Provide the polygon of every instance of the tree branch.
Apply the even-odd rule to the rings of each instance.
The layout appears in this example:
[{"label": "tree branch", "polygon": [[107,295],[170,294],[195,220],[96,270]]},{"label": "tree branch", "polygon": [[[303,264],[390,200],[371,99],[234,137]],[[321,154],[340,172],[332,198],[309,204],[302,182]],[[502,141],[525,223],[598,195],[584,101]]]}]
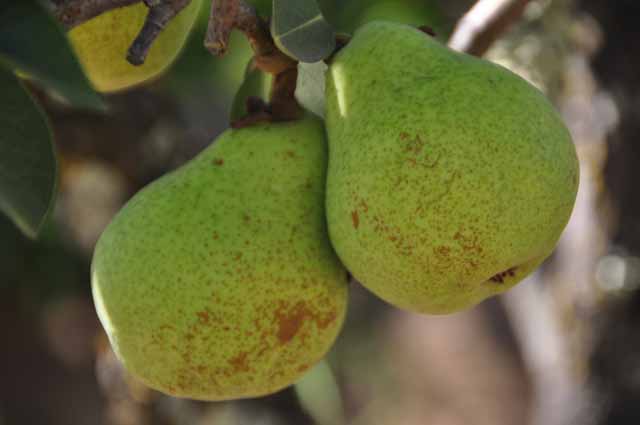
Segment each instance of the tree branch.
[{"label": "tree branch", "polygon": [[150,49],[152,44],[166,26],[176,15],[190,4],[191,0],[144,0],[145,4],[150,8],[144,25],[140,32],[128,50],[127,59],[132,65],[139,65],[143,64]]},{"label": "tree branch", "polygon": [[205,47],[212,53],[218,56],[223,55],[227,50],[231,33],[235,26],[238,19],[240,5],[237,1],[219,0],[212,0],[210,15],[205,41]]},{"label": "tree branch", "polygon": [[451,48],[477,56],[482,56],[499,37],[521,16],[530,0],[479,0],[459,21],[448,43]]},{"label": "tree branch", "polygon": [[108,11],[142,2],[149,8],[146,20],[138,35],[128,50],[127,59],[132,65],[139,65],[143,64],[152,45],[155,40],[170,21],[182,10],[190,4],[191,0],[49,0],[50,8],[55,18],[68,30]]},{"label": "tree branch", "polygon": [[297,62],[284,54],[277,48],[271,36],[267,23],[258,16],[254,8],[243,0],[213,0],[210,18],[205,41],[205,47],[214,54],[219,56],[224,54],[227,50],[230,36],[233,29],[237,29],[243,32],[249,41],[255,54],[255,62],[257,67],[263,71],[275,75],[297,66]]},{"label": "tree branch", "polygon": [[205,41],[205,45],[214,55],[222,55],[226,52],[231,32],[235,28],[241,30],[248,38],[256,54],[261,54],[276,48],[271,38],[267,24],[263,20],[258,17],[254,8],[242,0],[213,0],[212,5],[210,19]]},{"label": "tree branch", "polygon": [[106,11],[138,3],[143,0],[49,0],[54,17],[68,30],[101,14]]}]

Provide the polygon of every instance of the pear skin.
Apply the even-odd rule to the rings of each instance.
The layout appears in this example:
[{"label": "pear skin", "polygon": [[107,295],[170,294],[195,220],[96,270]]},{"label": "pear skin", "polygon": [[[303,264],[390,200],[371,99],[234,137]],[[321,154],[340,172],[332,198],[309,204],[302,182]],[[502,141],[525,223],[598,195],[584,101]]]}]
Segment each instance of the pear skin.
[{"label": "pear skin", "polygon": [[334,58],[327,74],[327,108],[326,123],[330,151],[326,204],[330,238],[341,260],[358,281],[390,304],[416,312],[436,314],[450,313],[471,307],[486,298],[504,292],[536,269],[552,252],[572,212],[579,183],[579,166],[570,134],[550,102],[531,84],[499,65],[451,50],[420,30],[402,24],[375,22],[364,25]]},{"label": "pear skin", "polygon": [[192,0],[190,4],[172,19],[154,42],[144,64],[135,67],[126,60],[128,50],[143,26],[149,9],[142,2],[108,11],[70,30],[68,34],[71,43],[86,74],[96,90],[103,92],[115,92],[130,88],[159,76],[175,59],[183,46],[199,12],[201,0]]},{"label": "pear skin", "polygon": [[220,400],[263,396],[287,387],[323,357],[333,343],[343,323],[347,302],[347,274],[331,247],[327,234],[324,207],[327,148],[322,122],[312,117],[296,122],[260,125],[224,132],[217,141],[184,166],[150,184],[131,199],[108,226],[97,244],[92,265],[92,289],[98,314],[118,358],[130,372],[151,387],[171,395],[202,400]]}]

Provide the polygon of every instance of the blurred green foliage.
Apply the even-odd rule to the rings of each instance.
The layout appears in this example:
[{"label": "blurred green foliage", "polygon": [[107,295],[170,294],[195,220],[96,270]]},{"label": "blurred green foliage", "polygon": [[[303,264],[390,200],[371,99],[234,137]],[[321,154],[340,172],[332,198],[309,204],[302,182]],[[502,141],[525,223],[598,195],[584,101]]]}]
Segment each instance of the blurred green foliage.
[{"label": "blurred green foliage", "polygon": [[59,233],[53,221],[49,221],[43,229],[39,239],[35,241],[28,240],[5,216],[0,216],[0,289],[15,290],[22,294],[24,300],[28,300],[28,304],[38,304],[57,297],[79,292],[88,294],[89,290],[88,285],[87,266],[79,251],[75,251],[65,240],[67,235]]}]

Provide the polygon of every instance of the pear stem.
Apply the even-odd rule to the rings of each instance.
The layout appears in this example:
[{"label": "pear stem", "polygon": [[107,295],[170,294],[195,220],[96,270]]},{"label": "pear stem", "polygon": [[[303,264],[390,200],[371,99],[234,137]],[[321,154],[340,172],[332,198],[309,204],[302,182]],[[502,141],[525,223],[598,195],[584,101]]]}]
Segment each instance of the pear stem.
[{"label": "pear stem", "polygon": [[228,47],[231,30],[237,29],[243,32],[249,41],[255,55],[255,65],[259,69],[275,76],[297,66],[297,61],[287,56],[277,48],[270,33],[267,22],[258,16],[255,9],[243,0],[213,0],[205,41],[205,46],[209,51],[218,56],[224,55]]},{"label": "pear stem", "polygon": [[247,119],[243,119],[240,125],[262,121],[285,121],[297,119],[302,115],[302,110],[295,98],[295,93],[297,78],[297,61],[289,57],[278,49],[270,33],[267,22],[257,15],[256,9],[243,0],[213,0],[205,42],[205,47],[214,54],[220,56],[224,54],[228,48],[231,31],[237,29],[243,32],[249,41],[254,52],[254,64],[256,68],[273,76],[273,82],[270,98],[270,103]]}]

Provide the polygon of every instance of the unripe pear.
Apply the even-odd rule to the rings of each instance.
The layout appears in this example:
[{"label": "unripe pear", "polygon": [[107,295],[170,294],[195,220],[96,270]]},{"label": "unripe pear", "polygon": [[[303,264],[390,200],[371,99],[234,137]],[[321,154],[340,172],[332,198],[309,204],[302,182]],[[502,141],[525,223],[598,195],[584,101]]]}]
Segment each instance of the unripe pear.
[{"label": "unripe pear", "polygon": [[543,94],[523,79],[499,65],[452,50],[417,29],[402,24],[373,22],[358,30],[349,44],[336,55],[328,71],[326,122],[330,153],[326,204],[330,238],[341,260],[357,280],[383,299],[399,307],[423,313],[445,314],[468,308],[490,296],[504,292],[537,268],[552,252],[570,216],[578,188],[579,168],[573,143],[563,121]]},{"label": "unripe pear", "polygon": [[96,90],[103,92],[114,92],[130,88],[160,75],[174,60],[182,48],[198,14],[201,0],[194,0],[169,22],[152,45],[144,64],[137,66],[130,64],[126,58],[128,49],[143,26],[149,9],[142,2],[108,11],[70,30],[68,36],[83,68]]},{"label": "unripe pear", "polygon": [[204,400],[219,400],[262,396],[287,387],[324,356],[333,343],[343,323],[347,302],[347,274],[330,245],[325,222],[324,203],[327,152],[323,126],[318,119],[307,118],[296,122],[260,125],[224,132],[215,143],[184,166],[149,185],[128,202],[104,232],[97,245],[92,264],[92,288],[98,314],[118,358],[130,372],[151,387],[175,396]]}]

